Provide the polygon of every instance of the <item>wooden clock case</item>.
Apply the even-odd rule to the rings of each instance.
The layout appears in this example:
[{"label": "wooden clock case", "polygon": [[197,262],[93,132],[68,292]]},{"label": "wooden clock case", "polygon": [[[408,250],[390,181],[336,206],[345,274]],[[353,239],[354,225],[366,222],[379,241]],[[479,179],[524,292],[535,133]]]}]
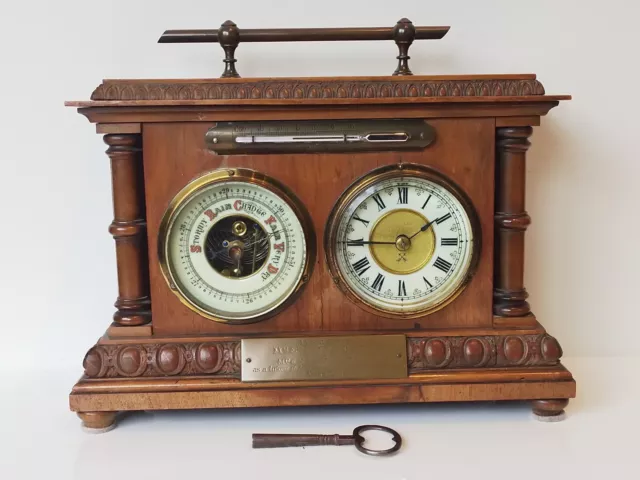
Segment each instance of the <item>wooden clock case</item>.
[{"label": "wooden clock case", "polygon": [[[560,364],[561,347],[530,311],[523,282],[524,238],[530,219],[525,210],[525,159],[532,130],[546,113],[569,96],[548,96],[534,75],[485,75],[481,76],[413,76],[301,78],[224,78],[212,80],[105,80],[93,93],[90,101],[67,102],[90,120],[104,137],[112,168],[114,219],[110,227],[116,246],[119,294],[112,325],[84,357],[84,374],[70,393],[70,405],[88,428],[112,427],[119,411],[140,410],[459,401],[530,400],[537,415],[559,416],[576,391],[572,375]],[[157,254],[159,224],[170,200],[188,181],[205,171],[230,167],[251,168],[278,179],[298,196],[310,213],[317,240],[317,254],[309,283],[294,303],[270,319],[245,325],[230,325],[207,320],[183,305],[170,290],[161,273]],[[476,273],[462,294],[447,307],[424,317],[404,320],[380,317],[353,304],[335,285],[328,270],[322,240],[328,215],[339,196],[355,180],[379,166],[406,163],[427,165],[446,175],[466,192],[477,210],[483,240]],[[400,333],[406,336],[408,377],[400,379],[286,381],[262,383],[241,381],[241,338],[377,334]],[[204,135],[216,122],[239,121],[334,119],[394,119],[424,119],[436,130],[436,141],[424,150],[339,153],[217,155],[205,148]]]}]

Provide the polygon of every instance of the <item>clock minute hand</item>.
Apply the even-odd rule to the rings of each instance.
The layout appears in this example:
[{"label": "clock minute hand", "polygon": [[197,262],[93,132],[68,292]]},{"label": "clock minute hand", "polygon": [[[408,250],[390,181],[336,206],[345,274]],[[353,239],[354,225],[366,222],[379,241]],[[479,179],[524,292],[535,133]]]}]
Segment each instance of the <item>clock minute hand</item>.
[{"label": "clock minute hand", "polygon": [[397,244],[394,242],[372,241],[356,240],[349,240],[345,241],[340,241],[336,243],[345,243],[350,244],[353,246],[359,245],[384,244],[393,245]]},{"label": "clock minute hand", "polygon": [[421,229],[409,237],[407,238],[411,239],[413,238],[420,233],[426,231],[432,224],[438,220],[439,219],[435,219],[421,227]]}]

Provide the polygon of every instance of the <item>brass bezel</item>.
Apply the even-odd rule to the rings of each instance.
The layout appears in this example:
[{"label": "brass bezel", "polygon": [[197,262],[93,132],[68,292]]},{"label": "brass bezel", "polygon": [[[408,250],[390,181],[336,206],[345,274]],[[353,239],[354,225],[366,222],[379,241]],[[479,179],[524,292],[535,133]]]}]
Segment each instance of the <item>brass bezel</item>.
[{"label": "brass bezel", "polygon": [[[349,300],[367,312],[388,318],[401,319],[413,319],[426,316],[444,308],[457,298],[467,286],[477,270],[480,256],[481,242],[481,228],[478,215],[469,197],[457,184],[440,172],[428,166],[410,163],[402,163],[384,166],[375,169],[353,182],[341,195],[336,202],[328,218],[325,229],[324,242],[325,258],[333,281]],[[457,289],[438,303],[422,310],[405,313],[386,310],[368,302],[357,294],[348,284],[339,270],[335,248],[337,232],[339,221],[350,203],[363,191],[377,183],[400,176],[426,179],[442,186],[452,193],[461,204],[469,218],[473,235],[472,255],[467,273]]]},{"label": "brass bezel", "polygon": [[[204,318],[226,324],[249,324],[265,320],[279,313],[289,306],[299,296],[311,277],[317,253],[316,236],[311,218],[305,206],[290,189],[278,181],[262,173],[250,169],[240,168],[226,168],[207,172],[193,179],[174,196],[162,217],[158,233],[158,247],[157,252],[162,274],[170,289],[186,307]],[[216,316],[191,301],[174,278],[171,268],[168,263],[167,241],[177,213],[187,200],[203,189],[215,184],[231,181],[237,181],[250,183],[265,188],[283,199],[292,209],[301,224],[306,245],[306,258],[300,279],[287,299],[273,310],[258,316],[246,319],[238,319]]]}]

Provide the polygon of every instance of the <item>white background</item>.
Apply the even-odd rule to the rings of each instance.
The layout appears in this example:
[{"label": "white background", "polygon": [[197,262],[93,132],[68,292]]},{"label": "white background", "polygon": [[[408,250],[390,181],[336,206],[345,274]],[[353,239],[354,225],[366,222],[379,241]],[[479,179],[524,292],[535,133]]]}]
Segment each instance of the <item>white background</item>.
[{"label": "white background", "polygon": [[[640,222],[638,132],[638,59],[640,3],[631,0],[443,1],[287,1],[106,1],[69,0],[10,2],[0,11],[0,124],[1,276],[2,328],[0,332],[0,371],[5,370],[4,397],[11,445],[28,445],[45,428],[76,429],[78,423],[66,410],[66,393],[81,370],[82,356],[109,324],[117,294],[113,240],[106,230],[112,218],[109,162],[101,139],[86,119],[63,105],[63,100],[85,100],[102,78],[174,78],[217,77],[222,70],[222,51],[218,45],[160,45],[154,42],[165,29],[214,28],[230,17],[242,28],[372,26],[392,25],[404,15],[419,25],[452,25],[444,40],[416,42],[411,49],[411,68],[418,74],[536,73],[549,94],[572,94],[574,99],[551,111],[534,133],[528,159],[527,208],[534,222],[527,232],[526,285],[534,313],[547,329],[560,340],[567,357],[573,358],[583,390],[596,395],[573,403],[573,426],[550,426],[567,430],[561,440],[516,420],[521,435],[565,451],[590,440],[584,426],[631,418],[607,411],[615,405],[597,393],[614,382],[608,377],[615,367],[627,364],[628,381],[638,376],[627,358],[639,353],[640,324],[637,312]],[[243,44],[237,50],[239,72],[244,76],[387,75],[395,68],[396,46],[391,42]],[[423,430],[454,424],[454,429],[440,438],[463,430],[483,444],[482,433],[497,429],[513,435],[512,410],[488,414],[472,408],[432,410]],[[50,441],[97,463],[103,454],[137,458],[116,441],[139,445],[147,440],[143,422],[138,424],[138,436],[127,437],[121,429],[109,444],[94,444],[82,437]],[[255,412],[246,418],[235,412],[225,424],[230,430],[253,418],[260,426],[290,425],[310,418],[297,412],[269,422]],[[331,429],[350,430],[349,411],[338,409],[318,414]],[[197,416],[163,416],[167,433],[201,424]],[[513,445],[502,437],[498,448],[531,450],[525,437]],[[183,445],[177,452],[190,458],[208,451],[204,446],[189,451]],[[42,379],[51,394],[33,388],[35,378]],[[504,475],[496,460],[486,474]],[[464,441],[459,451],[470,453],[474,444]],[[404,478],[399,469],[382,478]],[[87,470],[75,469],[78,478],[88,478]],[[439,452],[442,462],[455,456]],[[601,406],[600,416],[588,417]],[[48,424],[52,414],[61,421]],[[450,446],[461,436],[449,437]]]}]

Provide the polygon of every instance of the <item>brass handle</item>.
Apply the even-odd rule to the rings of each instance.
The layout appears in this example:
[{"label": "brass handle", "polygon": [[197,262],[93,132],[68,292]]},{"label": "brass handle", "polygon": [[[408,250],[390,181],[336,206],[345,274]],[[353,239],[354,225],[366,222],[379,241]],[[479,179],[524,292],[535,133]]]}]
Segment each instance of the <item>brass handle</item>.
[{"label": "brass handle", "polygon": [[236,60],[234,56],[235,49],[242,42],[286,42],[321,41],[358,41],[381,40],[394,40],[399,49],[398,66],[392,75],[413,75],[408,66],[408,48],[414,40],[433,39],[441,39],[449,30],[449,26],[439,26],[433,27],[421,26],[415,27],[410,20],[403,18],[393,27],[337,28],[298,28],[276,29],[239,29],[235,23],[229,20],[223,23],[218,30],[168,30],[159,38],[158,43],[212,43],[219,42],[225,52],[225,69],[221,78],[240,77],[235,67]]}]

